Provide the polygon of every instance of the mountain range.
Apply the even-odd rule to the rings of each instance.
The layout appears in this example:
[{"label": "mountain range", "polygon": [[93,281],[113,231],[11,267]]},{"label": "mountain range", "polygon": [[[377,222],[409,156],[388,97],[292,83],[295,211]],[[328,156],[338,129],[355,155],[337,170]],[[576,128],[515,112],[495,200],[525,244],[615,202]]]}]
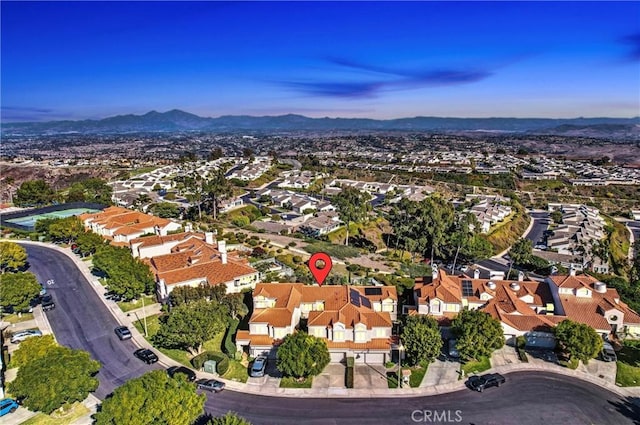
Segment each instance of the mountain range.
[{"label": "mountain range", "polygon": [[444,131],[527,132],[545,134],[565,134],[575,136],[590,134],[594,136],[604,135],[629,137],[634,140],[640,138],[640,117],[628,118],[583,118],[561,119],[535,118],[464,118],[418,117],[383,120],[360,118],[311,118],[294,114],[275,116],[263,116],[231,115],[209,118],[174,109],[163,113],[152,111],[142,115],[120,115],[98,120],[94,120],[2,123],[2,132],[5,136],[18,135],[38,135],[71,133],[100,134],[111,133],[205,131],[211,132],[266,131],[273,132],[304,131]]}]

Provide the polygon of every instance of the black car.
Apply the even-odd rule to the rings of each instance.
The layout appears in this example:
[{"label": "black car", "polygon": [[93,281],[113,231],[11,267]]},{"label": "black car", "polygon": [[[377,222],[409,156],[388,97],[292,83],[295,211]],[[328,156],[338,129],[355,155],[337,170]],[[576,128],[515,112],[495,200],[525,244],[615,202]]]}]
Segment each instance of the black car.
[{"label": "black car", "polygon": [[132,334],[128,327],[124,326],[120,326],[120,327],[115,328],[114,332],[115,332],[119,339],[122,340],[130,339],[132,338]]},{"label": "black car", "polygon": [[197,387],[205,390],[212,391],[216,393],[221,392],[225,387],[225,383],[218,381],[214,379],[202,379],[197,381]]},{"label": "black car", "polygon": [[194,371],[183,366],[174,366],[167,369],[167,371],[168,375],[173,378],[176,374],[183,374],[185,375],[187,380],[191,382],[195,381],[196,377],[196,373]]},{"label": "black car", "polygon": [[148,364],[156,363],[159,359],[155,353],[148,349],[139,349],[134,352],[135,356],[141,360]]},{"label": "black car", "polygon": [[46,294],[41,297],[41,304],[43,311],[47,311],[51,310],[55,308],[55,304],[51,295],[50,294]]},{"label": "black car", "polygon": [[505,377],[499,374],[495,373],[493,374],[488,374],[480,376],[473,376],[469,378],[468,382],[467,382],[470,388],[476,391],[481,392],[485,389],[494,386],[498,387],[502,384],[506,382]]},{"label": "black car", "polygon": [[600,355],[602,360],[606,362],[613,362],[617,361],[617,357],[612,345],[608,342],[604,342],[602,350]]}]

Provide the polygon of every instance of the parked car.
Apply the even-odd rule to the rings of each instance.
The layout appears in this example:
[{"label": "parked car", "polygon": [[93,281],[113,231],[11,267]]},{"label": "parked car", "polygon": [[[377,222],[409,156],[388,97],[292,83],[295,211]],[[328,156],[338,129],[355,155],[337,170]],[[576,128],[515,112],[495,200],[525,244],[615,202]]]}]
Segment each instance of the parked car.
[{"label": "parked car", "polygon": [[506,382],[505,377],[499,374],[495,373],[493,374],[488,374],[480,376],[473,376],[469,378],[468,382],[467,382],[470,388],[476,391],[481,392],[485,389],[494,386],[498,387],[502,384]]},{"label": "parked car", "polygon": [[46,294],[41,297],[41,304],[43,311],[47,311],[51,310],[55,308],[55,304],[51,295],[52,294]]},{"label": "parked car", "polygon": [[606,362],[613,362],[617,361],[617,357],[612,345],[608,342],[604,342],[602,351],[601,352],[601,359]]},{"label": "parked car", "polygon": [[468,271],[469,270],[469,266],[467,265],[462,265],[460,268],[460,270],[464,273]]},{"label": "parked car", "polygon": [[0,417],[6,415],[6,414],[15,412],[18,408],[19,406],[17,402],[13,399],[9,398],[5,398],[5,399],[0,400]]},{"label": "parked car", "polygon": [[120,340],[132,339],[132,334],[128,327],[124,326],[121,326],[116,328],[115,329],[114,331]]},{"label": "parked car", "polygon": [[176,374],[182,374],[186,376],[187,380],[191,382],[195,381],[196,377],[196,373],[192,370],[183,366],[174,366],[167,369],[167,371],[168,375],[173,378]]},{"label": "parked car", "polygon": [[261,377],[265,375],[265,372],[268,360],[265,356],[258,356],[254,361],[250,371],[250,376],[253,377]]},{"label": "parked car", "polygon": [[155,353],[148,349],[139,349],[135,351],[134,350],[134,355],[141,360],[148,364],[156,363],[159,359]]},{"label": "parked car", "polygon": [[42,336],[42,332],[36,329],[30,329],[32,330],[28,330],[17,332],[11,337],[11,342],[14,343],[18,343],[32,337]]},{"label": "parked car", "polygon": [[456,346],[458,340],[454,339],[450,339],[449,341],[448,339],[448,353],[449,357],[454,358],[460,358],[459,353]]},{"label": "parked car", "polygon": [[216,393],[221,392],[225,387],[225,383],[218,381],[214,379],[202,379],[197,381],[197,387],[208,391],[212,391]]}]

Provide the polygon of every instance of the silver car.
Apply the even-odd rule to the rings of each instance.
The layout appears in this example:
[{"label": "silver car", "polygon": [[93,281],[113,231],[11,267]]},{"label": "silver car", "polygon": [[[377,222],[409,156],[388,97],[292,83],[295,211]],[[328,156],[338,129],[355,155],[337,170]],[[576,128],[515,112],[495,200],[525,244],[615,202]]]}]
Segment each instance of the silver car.
[{"label": "silver car", "polygon": [[14,334],[11,338],[11,342],[15,344],[23,341],[29,338],[42,336],[42,332],[36,329],[30,329],[32,330],[27,330],[18,332]]}]

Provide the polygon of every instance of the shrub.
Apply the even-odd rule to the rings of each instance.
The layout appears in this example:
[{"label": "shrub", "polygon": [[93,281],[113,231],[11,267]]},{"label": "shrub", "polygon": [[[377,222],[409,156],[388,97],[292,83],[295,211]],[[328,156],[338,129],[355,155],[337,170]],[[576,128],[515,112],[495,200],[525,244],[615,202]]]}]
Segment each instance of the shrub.
[{"label": "shrub", "polygon": [[526,345],[526,340],[524,336],[522,335],[521,335],[516,338],[516,347],[519,348],[524,348]]},{"label": "shrub", "polygon": [[293,241],[288,244],[289,247],[293,247],[297,246],[296,242],[293,242]]},{"label": "shrub", "polygon": [[244,227],[249,225],[250,221],[248,217],[244,216],[240,216],[233,218],[231,221],[232,224],[238,227]]},{"label": "shrub", "polygon": [[525,351],[521,348],[517,348],[517,351],[519,359],[523,362],[528,363],[528,358]]},{"label": "shrub", "polygon": [[224,343],[224,350],[228,356],[235,356],[236,350],[237,352],[236,346],[232,340],[233,336],[236,332],[239,322],[237,319],[230,319],[230,323],[225,336]]},{"label": "shrub", "polygon": [[345,384],[347,388],[354,388],[354,358],[352,357],[347,357],[347,363],[345,380]]}]

